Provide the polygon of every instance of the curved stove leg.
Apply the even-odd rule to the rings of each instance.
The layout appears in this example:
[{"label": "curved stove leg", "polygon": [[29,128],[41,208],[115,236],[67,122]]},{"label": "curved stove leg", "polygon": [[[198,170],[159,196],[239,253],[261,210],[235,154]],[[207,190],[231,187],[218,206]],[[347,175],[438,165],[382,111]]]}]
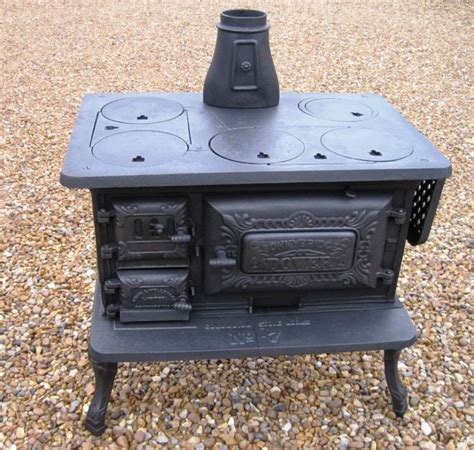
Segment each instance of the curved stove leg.
[{"label": "curved stove leg", "polygon": [[402,418],[408,407],[408,398],[407,391],[400,378],[398,370],[398,362],[401,350],[384,350],[384,357],[385,375],[388,387],[392,398],[393,410],[397,417]]},{"label": "curved stove leg", "polygon": [[85,423],[85,428],[94,435],[99,436],[105,431],[105,419],[107,408],[113,386],[114,380],[117,371],[118,363],[108,363],[98,362],[91,360],[95,376],[95,390],[93,398],[88,411]]}]

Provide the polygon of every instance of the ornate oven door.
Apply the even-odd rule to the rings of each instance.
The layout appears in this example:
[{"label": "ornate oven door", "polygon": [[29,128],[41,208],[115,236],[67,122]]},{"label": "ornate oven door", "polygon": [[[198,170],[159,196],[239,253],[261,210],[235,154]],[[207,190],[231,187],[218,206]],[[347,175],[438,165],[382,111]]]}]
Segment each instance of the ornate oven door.
[{"label": "ornate oven door", "polygon": [[297,291],[362,287],[375,287],[380,277],[389,285],[393,278],[393,271],[381,267],[387,231],[387,220],[392,214],[391,204],[392,196],[390,192],[369,193],[362,192],[354,198],[335,192],[322,192],[313,194],[279,194],[226,197],[217,195],[206,197],[204,216],[205,243],[204,262],[204,287],[207,294],[222,292]]}]

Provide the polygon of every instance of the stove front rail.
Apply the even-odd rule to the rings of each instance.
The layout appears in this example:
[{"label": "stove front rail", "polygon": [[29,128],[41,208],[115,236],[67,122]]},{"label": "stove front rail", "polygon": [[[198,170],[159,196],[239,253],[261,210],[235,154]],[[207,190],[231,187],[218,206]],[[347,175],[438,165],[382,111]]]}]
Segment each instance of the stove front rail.
[{"label": "stove front rail", "polygon": [[390,306],[365,304],[358,309],[334,310],[311,312],[244,314],[214,316],[194,314],[187,322],[122,323],[118,320],[112,320],[103,314],[100,289],[97,284],[96,290],[89,347],[89,354],[96,376],[96,390],[86,418],[86,429],[98,436],[105,430],[105,416],[118,362],[131,362],[233,358],[380,350],[384,351],[385,374],[392,399],[393,409],[398,417],[402,417],[407,408],[407,391],[401,382],[398,370],[398,359],[402,349],[413,344],[416,339],[416,331],[406,310],[398,300]]}]

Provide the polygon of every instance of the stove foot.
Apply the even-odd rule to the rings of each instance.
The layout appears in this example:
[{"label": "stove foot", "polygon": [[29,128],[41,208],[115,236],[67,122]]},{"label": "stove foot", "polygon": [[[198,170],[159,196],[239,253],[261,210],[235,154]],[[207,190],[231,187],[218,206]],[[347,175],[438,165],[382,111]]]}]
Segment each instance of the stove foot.
[{"label": "stove foot", "polygon": [[105,430],[105,418],[108,404],[113,386],[114,380],[117,370],[117,363],[106,363],[93,361],[91,360],[95,376],[95,390],[93,398],[88,411],[85,423],[85,428],[91,433],[96,436],[101,435]]},{"label": "stove foot", "polygon": [[407,391],[400,378],[398,370],[398,362],[401,350],[385,350],[384,355],[385,375],[388,387],[392,398],[393,410],[395,412],[396,416],[402,418],[408,407],[408,398]]}]

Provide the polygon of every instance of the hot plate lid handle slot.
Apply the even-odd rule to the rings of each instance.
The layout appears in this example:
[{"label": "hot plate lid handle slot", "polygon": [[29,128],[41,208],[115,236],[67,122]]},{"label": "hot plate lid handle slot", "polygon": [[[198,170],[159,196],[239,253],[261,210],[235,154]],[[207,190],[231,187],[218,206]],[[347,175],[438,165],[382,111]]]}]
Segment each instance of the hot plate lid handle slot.
[{"label": "hot plate lid handle slot", "polygon": [[237,263],[236,259],[232,258],[228,258],[225,250],[223,249],[216,249],[215,254],[216,257],[209,260],[209,266],[215,268],[220,268],[235,267]]}]

